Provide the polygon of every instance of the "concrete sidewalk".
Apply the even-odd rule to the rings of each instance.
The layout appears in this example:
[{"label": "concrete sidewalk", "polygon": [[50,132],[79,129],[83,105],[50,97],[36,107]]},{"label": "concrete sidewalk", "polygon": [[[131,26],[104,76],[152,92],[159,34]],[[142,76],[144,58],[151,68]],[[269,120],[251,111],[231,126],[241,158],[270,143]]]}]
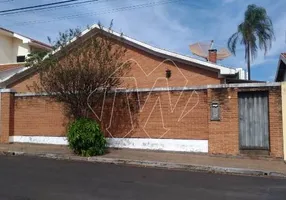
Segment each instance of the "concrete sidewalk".
[{"label": "concrete sidewalk", "polygon": [[85,158],[74,155],[66,146],[23,144],[0,144],[0,154],[17,155],[25,155],[45,157],[59,159],[76,160],[94,162],[118,164],[136,165],[140,166],[165,168],[172,169],[176,169],[221,173],[248,175],[271,176],[286,177],[286,164],[281,160],[276,160],[264,158],[257,159],[211,156],[204,154],[180,153],[151,151],[124,149],[109,149],[107,154],[102,156]]}]

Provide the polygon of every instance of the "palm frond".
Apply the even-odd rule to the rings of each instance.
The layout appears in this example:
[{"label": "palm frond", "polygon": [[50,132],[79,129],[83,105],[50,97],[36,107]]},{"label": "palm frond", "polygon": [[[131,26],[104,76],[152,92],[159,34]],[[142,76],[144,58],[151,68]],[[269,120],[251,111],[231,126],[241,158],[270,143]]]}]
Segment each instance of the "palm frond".
[{"label": "palm frond", "polygon": [[232,54],[233,53],[235,56],[236,54],[236,48],[237,42],[240,37],[240,32],[237,32],[233,34],[228,40],[228,48]]}]

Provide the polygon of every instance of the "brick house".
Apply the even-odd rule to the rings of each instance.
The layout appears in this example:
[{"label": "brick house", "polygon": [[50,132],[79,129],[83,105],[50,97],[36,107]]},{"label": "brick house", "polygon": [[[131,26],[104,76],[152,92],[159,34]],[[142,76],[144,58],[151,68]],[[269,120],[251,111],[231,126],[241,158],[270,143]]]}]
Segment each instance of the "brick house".
[{"label": "brick house", "polygon": [[[137,87],[141,88],[162,87],[168,87],[190,86],[199,85],[220,84],[240,82],[245,82],[246,74],[244,70],[240,68],[230,68],[222,66],[216,63],[216,51],[210,51],[209,62],[200,60],[187,56],[181,55],[154,47],[126,36],[122,36],[121,34],[103,28],[103,34],[108,34],[114,41],[118,40],[122,41],[122,37],[127,51],[125,56],[131,63],[131,68],[130,75],[136,78],[137,82]],[[27,86],[28,86],[38,79],[37,73],[32,69],[28,68],[16,74],[8,80],[2,81],[0,84],[0,88],[13,88],[18,92],[27,92]],[[82,32],[81,38],[101,37],[97,35],[99,28],[96,24],[89,29]],[[166,81],[166,70],[170,70],[172,76]],[[75,41],[68,45],[72,45]],[[135,86],[132,82],[131,85]]]},{"label": "brick house", "polygon": [[[137,79],[138,83],[136,90],[132,88],[122,89],[117,97],[124,98],[124,94],[137,94],[135,101],[139,104],[136,111],[131,115],[128,107],[124,107],[115,100],[103,106],[103,112],[94,111],[102,121],[102,128],[108,140],[108,147],[159,150],[190,152],[195,152],[236,156],[241,155],[250,150],[255,152],[260,151],[271,157],[285,159],[285,148],[286,134],[285,121],[286,105],[283,100],[286,96],[286,85],[278,83],[250,83],[244,80],[246,76],[243,70],[224,67],[216,64],[215,55],[211,55],[208,62],[177,54],[153,47],[128,37],[123,36],[127,50],[126,59],[132,61],[130,73]],[[1,115],[0,122],[1,129],[0,142],[4,143],[11,142],[18,142],[67,145],[66,130],[69,119],[64,115],[62,103],[51,102],[49,97],[44,94],[38,94],[27,90],[27,86],[38,80],[37,72],[30,68],[25,70],[16,74],[9,79],[1,83],[1,88],[8,88],[0,90],[1,99],[0,104]],[[82,37],[90,37],[95,36],[98,30],[97,25],[83,32]],[[166,78],[166,69],[171,70],[171,75],[166,86],[166,81],[156,81],[158,77]],[[113,39],[120,39],[120,34],[106,31],[105,34],[110,34]]]}]

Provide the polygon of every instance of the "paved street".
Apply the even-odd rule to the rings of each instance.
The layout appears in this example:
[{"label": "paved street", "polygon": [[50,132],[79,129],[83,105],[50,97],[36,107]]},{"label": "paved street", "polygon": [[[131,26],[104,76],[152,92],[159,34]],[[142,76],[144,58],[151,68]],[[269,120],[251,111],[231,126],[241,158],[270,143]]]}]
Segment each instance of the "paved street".
[{"label": "paved street", "polygon": [[119,200],[140,199],[149,200],[153,199],[157,200],[204,199],[220,200],[225,199],[257,199],[262,200],[267,199],[284,200],[286,196],[286,180],[265,178],[234,176],[211,174],[187,172],[163,170],[157,169],[131,167],[70,161],[63,161],[26,157],[12,157],[0,156],[0,200],[71,200],[75,199],[92,200],[98,199],[107,200]]}]

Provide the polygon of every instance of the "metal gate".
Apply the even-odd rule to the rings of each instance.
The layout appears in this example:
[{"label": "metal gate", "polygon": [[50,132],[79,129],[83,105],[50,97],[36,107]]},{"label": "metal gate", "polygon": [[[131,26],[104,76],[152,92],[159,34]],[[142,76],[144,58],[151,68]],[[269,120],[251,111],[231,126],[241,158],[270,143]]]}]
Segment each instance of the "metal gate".
[{"label": "metal gate", "polygon": [[268,92],[238,92],[239,106],[239,124],[240,138],[239,136],[240,144],[240,150],[269,150],[269,129],[268,106]]}]

